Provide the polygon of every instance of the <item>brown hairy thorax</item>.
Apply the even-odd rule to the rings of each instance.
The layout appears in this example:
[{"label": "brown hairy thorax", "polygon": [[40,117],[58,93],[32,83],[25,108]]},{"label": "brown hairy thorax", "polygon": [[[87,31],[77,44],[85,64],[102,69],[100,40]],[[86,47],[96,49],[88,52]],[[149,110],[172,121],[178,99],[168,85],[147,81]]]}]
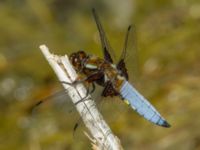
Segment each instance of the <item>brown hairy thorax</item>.
[{"label": "brown hairy thorax", "polygon": [[[110,85],[107,87],[110,87],[110,92],[107,90],[108,93],[104,94],[112,95],[116,95],[116,93],[118,93],[125,79],[123,76],[121,76],[120,72],[116,67],[114,64],[112,64],[104,59],[102,59],[94,55],[88,55],[83,51],[77,51],[79,52],[72,53],[70,56],[70,60],[75,69],[79,74],[80,76],[84,76],[88,79],[85,80],[90,83],[95,82],[101,86],[105,87],[106,85]],[[111,91],[113,91],[113,94],[110,94],[112,93]]]}]

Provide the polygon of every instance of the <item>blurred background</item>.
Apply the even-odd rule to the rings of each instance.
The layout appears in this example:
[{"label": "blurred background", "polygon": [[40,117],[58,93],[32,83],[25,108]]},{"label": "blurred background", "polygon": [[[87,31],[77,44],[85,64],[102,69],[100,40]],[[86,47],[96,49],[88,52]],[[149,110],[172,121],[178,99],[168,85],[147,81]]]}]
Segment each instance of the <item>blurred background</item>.
[{"label": "blurred background", "polygon": [[40,106],[34,114],[30,114],[30,108],[40,99],[54,93],[62,88],[54,73],[42,55],[39,49],[39,44],[46,44],[54,54],[69,54],[78,50],[82,49],[89,53],[102,56],[100,43],[98,39],[98,33],[91,12],[91,8],[95,7],[105,28],[106,32],[115,51],[118,58],[120,54],[126,29],[129,24],[134,24],[136,51],[129,51],[129,60],[127,64],[131,80],[142,93],[157,107],[160,112],[169,122],[173,126],[169,129],[161,128],[150,123],[139,116],[130,108],[125,105],[117,98],[109,99],[103,112],[103,115],[113,131],[120,139],[124,149],[129,150],[135,149],[148,150],[153,149],[171,150],[179,149],[183,150],[200,149],[200,65],[199,61],[200,55],[200,2],[197,0],[168,0],[164,1],[158,0],[147,1],[131,0],[94,0],[42,0],[0,0],[0,37],[0,150],[9,150],[13,149],[18,150],[74,150],[91,149],[90,142],[83,133],[86,129],[83,124],[77,131],[73,137],[73,127],[79,117],[76,112],[68,114],[69,99],[62,95],[58,98],[56,97]]}]

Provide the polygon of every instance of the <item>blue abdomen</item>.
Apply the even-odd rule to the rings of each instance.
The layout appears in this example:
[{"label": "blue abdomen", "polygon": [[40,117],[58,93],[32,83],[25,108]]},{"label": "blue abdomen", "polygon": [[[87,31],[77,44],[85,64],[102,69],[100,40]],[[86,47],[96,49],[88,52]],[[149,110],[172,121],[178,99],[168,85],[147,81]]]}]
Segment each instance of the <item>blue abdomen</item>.
[{"label": "blue abdomen", "polygon": [[127,100],[131,107],[142,116],[146,119],[160,126],[166,127],[170,127],[170,126],[167,122],[159,113],[142,95],[127,81],[125,81],[120,91],[121,96],[126,100]]}]

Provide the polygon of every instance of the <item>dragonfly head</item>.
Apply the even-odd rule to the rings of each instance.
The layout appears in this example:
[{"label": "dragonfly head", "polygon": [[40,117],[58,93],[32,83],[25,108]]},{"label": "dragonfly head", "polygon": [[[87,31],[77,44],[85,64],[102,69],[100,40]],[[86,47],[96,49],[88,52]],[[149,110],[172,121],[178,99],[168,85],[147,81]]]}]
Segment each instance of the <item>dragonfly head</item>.
[{"label": "dragonfly head", "polygon": [[80,70],[82,68],[83,64],[84,61],[85,63],[85,60],[87,57],[86,53],[83,51],[77,51],[79,52],[72,53],[70,56],[70,60],[72,64],[75,68],[76,70]]}]

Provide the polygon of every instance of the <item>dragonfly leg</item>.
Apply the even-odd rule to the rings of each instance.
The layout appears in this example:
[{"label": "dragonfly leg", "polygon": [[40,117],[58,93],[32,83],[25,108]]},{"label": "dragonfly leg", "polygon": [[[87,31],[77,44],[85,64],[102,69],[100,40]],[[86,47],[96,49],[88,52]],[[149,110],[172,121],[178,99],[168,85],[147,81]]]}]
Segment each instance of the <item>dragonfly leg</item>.
[{"label": "dragonfly leg", "polygon": [[[66,84],[73,86],[79,83],[85,83],[86,89],[87,87],[86,92],[86,96],[82,98],[82,99],[75,103],[75,105],[76,105],[81,102],[85,101],[89,94],[93,93],[95,90],[95,86],[94,81],[96,81],[100,79],[104,74],[100,71],[98,71],[85,78],[80,80],[80,78],[78,81],[78,79],[71,83],[65,81],[61,81],[61,83]],[[92,84],[92,88],[91,92],[89,89],[91,83]],[[88,87],[87,85],[88,83]]]},{"label": "dragonfly leg", "polygon": [[86,91],[86,96],[82,98],[82,99],[75,103],[74,102],[75,105],[79,104],[79,103],[90,99],[87,99],[88,95],[93,93],[94,92],[96,87],[94,83],[92,81],[91,85],[92,83],[92,90],[89,90],[90,82],[89,84]]},{"label": "dragonfly leg", "polygon": [[74,104],[76,105],[80,103],[81,102],[85,102],[83,101],[91,100],[86,97],[89,95],[87,95],[75,103]]},{"label": "dragonfly leg", "polygon": [[92,94],[94,92],[96,88],[95,83],[92,82],[92,91],[91,89],[90,94]]},{"label": "dragonfly leg", "polygon": [[61,81],[61,83],[73,86],[74,85],[85,82],[86,81],[90,83],[98,79],[95,79],[99,77],[99,75],[103,74],[100,72],[94,72],[96,73],[92,74],[89,76],[82,79],[80,78],[75,79],[72,83],[64,81]]},{"label": "dragonfly leg", "polygon": [[72,86],[74,86],[75,85],[83,82],[87,80],[84,79],[82,80],[76,80],[71,83],[70,82],[62,81],[61,82],[62,84],[66,84]]},{"label": "dragonfly leg", "polygon": [[92,83],[92,90],[89,90],[90,82],[89,85],[87,88],[86,92],[86,96],[82,98],[82,99],[75,103],[74,104],[76,105],[80,103],[81,102],[83,102],[87,100],[90,100],[90,98],[87,98],[89,94],[92,94],[95,90],[96,87],[94,83],[92,81],[91,85]]}]

